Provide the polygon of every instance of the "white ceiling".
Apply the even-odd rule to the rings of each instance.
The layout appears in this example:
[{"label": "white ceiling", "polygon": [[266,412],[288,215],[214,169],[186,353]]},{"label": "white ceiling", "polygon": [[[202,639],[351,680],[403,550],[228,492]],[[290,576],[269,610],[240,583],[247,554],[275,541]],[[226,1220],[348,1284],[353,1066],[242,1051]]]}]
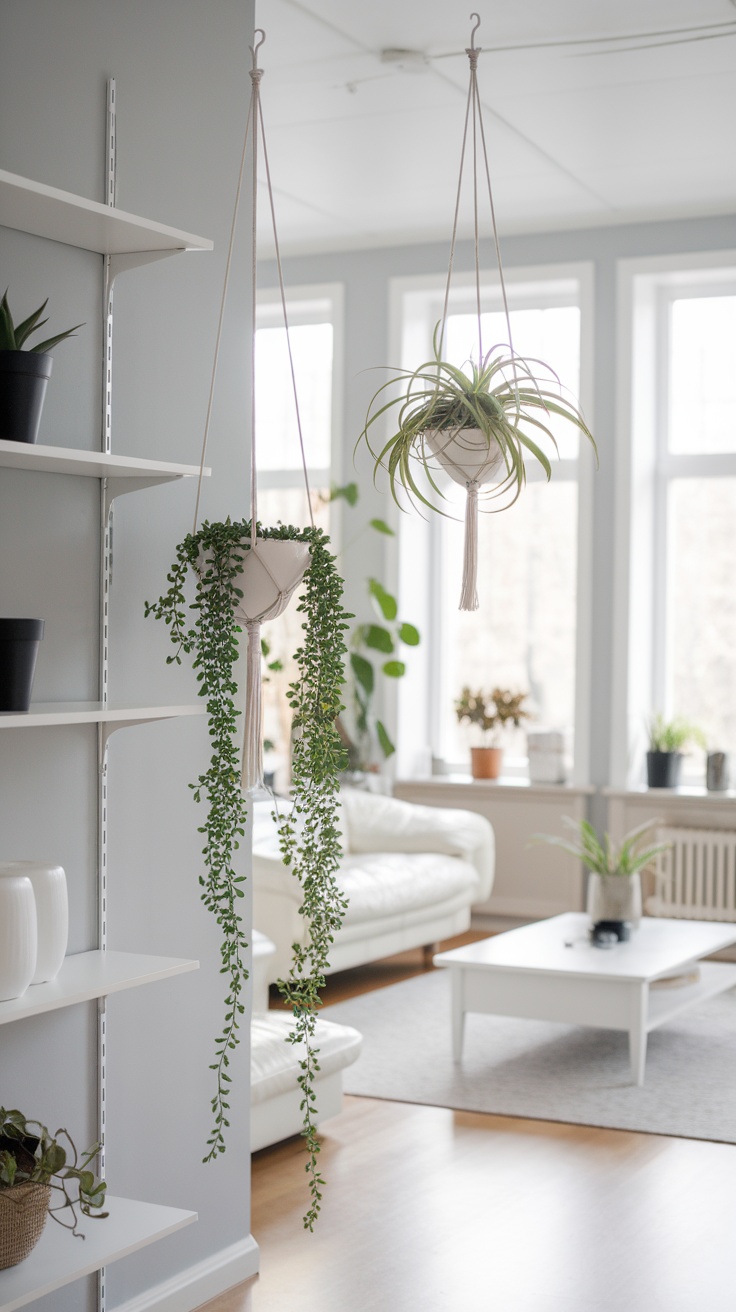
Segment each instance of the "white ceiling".
[{"label": "white ceiling", "polygon": [[[475,0],[482,20],[475,42],[483,48],[478,71],[499,228],[506,233],[657,218],[736,212],[736,0]],[[257,21],[268,37],[260,52],[264,115],[281,245],[292,253],[449,238],[451,226],[467,90],[471,6],[444,0],[257,0]],[[380,52],[389,48],[420,51],[427,59],[417,72],[382,61]],[[470,231],[471,199],[467,188],[461,231]],[[258,247],[264,254],[269,247],[263,208]],[[537,49],[508,49],[536,42],[564,42]]]}]

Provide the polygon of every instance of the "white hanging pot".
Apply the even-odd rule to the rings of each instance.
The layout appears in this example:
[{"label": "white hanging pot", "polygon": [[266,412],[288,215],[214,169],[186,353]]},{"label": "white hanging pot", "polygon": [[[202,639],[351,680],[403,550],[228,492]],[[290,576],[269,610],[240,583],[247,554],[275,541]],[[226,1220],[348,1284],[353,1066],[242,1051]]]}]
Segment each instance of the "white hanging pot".
[{"label": "white hanging pot", "polygon": [[12,871],[0,876],[0,1001],[20,997],[25,993],[33,978],[36,966],[37,944],[37,928],[35,898],[31,882],[27,875]]},{"label": "white hanging pot", "polygon": [[428,430],[424,435],[425,442],[441,466],[454,481],[463,486],[473,482],[480,486],[493,481],[500,469],[505,474],[506,467],[503,454],[495,438],[487,436],[482,430],[472,428],[445,430]]},{"label": "white hanging pot", "polygon": [[37,948],[36,967],[31,983],[35,985],[55,979],[58,974],[66,954],[68,939],[68,903],[65,873],[61,866],[46,862],[26,861],[0,862],[0,877],[11,874],[24,875],[30,880],[35,896],[37,928]]},{"label": "white hanging pot", "polygon": [[261,622],[278,617],[286,608],[294,592],[301,582],[310,562],[310,543],[300,541],[257,538],[255,546],[246,552],[242,569],[235,579],[235,586],[244,594],[235,609],[236,618],[247,623]]},{"label": "white hanging pot", "polygon": [[466,497],[463,577],[459,609],[465,611],[477,611],[479,603],[477,589],[478,553],[478,488],[484,484],[499,480],[506,474],[506,465],[503,453],[496,439],[476,428],[461,428],[446,430],[428,430],[424,435],[424,439],[432,454],[454,482],[466,487]]},{"label": "white hanging pot", "polygon": [[296,589],[302,581],[310,563],[310,543],[294,540],[258,539],[255,546],[246,553],[242,569],[233,582],[243,594],[235,609],[235,618],[245,625],[247,632],[245,718],[241,785],[244,792],[252,792],[263,788],[263,755],[261,665],[261,622],[278,617],[283,613]]}]

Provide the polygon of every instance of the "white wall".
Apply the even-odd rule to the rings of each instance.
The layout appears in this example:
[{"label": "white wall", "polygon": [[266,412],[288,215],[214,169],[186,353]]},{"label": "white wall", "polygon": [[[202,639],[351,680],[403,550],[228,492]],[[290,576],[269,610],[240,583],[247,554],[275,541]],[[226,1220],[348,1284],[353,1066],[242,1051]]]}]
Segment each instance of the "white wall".
[{"label": "white wall", "polygon": [[[214,7],[197,0],[3,0],[0,51],[0,167],[95,199],[104,200],[106,78],[116,76],[118,103],[118,206],[214,239],[215,254],[182,255],[124,275],[115,292],[114,451],[185,462],[198,462],[229,223],[247,102],[253,0],[219,0]],[[247,1025],[238,1063],[228,1154],[209,1166],[202,1165],[214,1082],[209,1068],[224,1007],[216,931],[199,900],[200,816],[188,788],[208,760],[208,741],[202,720],[141,726],[113,736],[110,756],[109,947],[200,958],[201,971],[109,1000],[108,1176],[112,1192],[198,1210],[198,1224],[109,1268],[108,1307],[116,1307],[193,1265],[249,1240],[248,1071]],[[0,613],[42,615],[46,621],[35,692],[37,699],[94,699],[97,695],[98,484],[93,481],[1,470],[0,475]],[[55,858],[68,872],[72,913],[71,952],[96,946],[96,730],[81,728],[3,732],[0,742],[0,856]],[[58,346],[40,441],[94,449],[100,446],[101,257],[0,228],[0,279],[20,317],[50,295],[50,332],[84,319],[78,338]],[[193,486],[169,485],[120,499],[115,510],[110,683],[112,699],[196,700],[192,673],[165,665],[169,645],[164,626],[143,618],[143,602],[161,593],[177,541],[192,527]],[[4,1028],[0,1045],[0,1101],[70,1131],[82,1146],[96,1136],[96,1008],[85,1005]],[[243,515],[247,508],[247,426],[248,260],[241,240],[230,300],[209,460],[216,471],[204,499],[205,516]],[[42,1312],[86,1312],[94,1306],[92,1278],[33,1305]],[[231,1267],[226,1284],[246,1273]]]},{"label": "white wall", "polygon": [[[618,385],[618,330],[617,269],[619,260],[637,257],[720,250],[734,246],[734,216],[727,216],[508,237],[501,242],[504,267],[549,265],[591,261],[594,271],[594,313],[590,329],[594,338],[593,413],[587,415],[600,449],[600,468],[593,479],[592,550],[592,653],[590,687],[590,784],[608,784],[616,713],[613,703],[615,532],[617,511],[615,482]],[[443,244],[426,244],[294,258],[285,261],[286,287],[325,281],[345,283],[345,393],[343,478],[347,479],[353,466],[353,449],[364,422],[367,402],[384,376],[373,372],[377,366],[399,363],[389,352],[389,286],[391,278],[446,273],[448,250]],[[365,612],[364,577],[372,572],[389,581],[395,564],[395,547],[374,535],[369,554],[363,541],[359,553],[345,555],[348,609]],[[388,502],[373,490],[369,461],[364,450],[358,460],[364,510],[385,515]],[[454,266],[459,271],[473,268],[472,244],[459,245]],[[274,266],[265,263],[258,277],[261,286],[275,285]],[[490,243],[485,243],[481,256],[483,267],[492,272],[496,263]]]}]

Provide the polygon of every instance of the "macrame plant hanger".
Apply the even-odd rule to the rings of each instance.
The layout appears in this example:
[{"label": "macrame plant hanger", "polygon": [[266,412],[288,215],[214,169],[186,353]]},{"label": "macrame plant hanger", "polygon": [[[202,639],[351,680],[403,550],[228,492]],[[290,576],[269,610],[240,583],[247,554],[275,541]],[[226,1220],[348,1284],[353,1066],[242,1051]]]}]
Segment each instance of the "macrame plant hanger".
[{"label": "macrame plant hanger", "polygon": [[204,433],[194,516],[194,533],[197,529],[203,478],[227,294],[249,141],[251,145],[252,214],[251,219],[251,428],[250,486],[250,533],[241,572],[235,582],[243,595],[234,613],[247,632],[242,790],[247,793],[263,790],[261,624],[282,614],[310,564],[309,542],[258,537],[255,369],[257,243],[258,139],[261,143],[278,273],[281,307],[285,332],[305,488],[311,528],[314,524],[289,325],[260,92],[263,70],[258,67],[257,53],[265,40],[265,31],[257,28],[252,52],[251,89],[224,277]]},{"label": "macrame plant hanger", "polygon": [[[491,221],[516,394],[517,416],[520,408],[518,382],[506,289],[502,265],[477,74],[477,66],[481,48],[475,46],[475,34],[482,22],[476,12],[469,16],[476,21],[471,33],[471,46],[465,50],[469,60],[469,81],[448,270],[437,352],[441,358],[446,326],[455,253],[465,158],[470,124],[472,129],[474,257],[478,350],[480,363],[484,357],[481,312],[479,242],[479,152],[481,156],[490,209]],[[466,489],[463,579],[459,607],[463,611],[478,610],[477,576],[478,572],[478,498],[481,485],[494,481],[497,471],[505,465],[503,453],[493,441],[490,445],[478,430],[459,429],[448,434],[436,431],[425,436],[430,449],[451,478]]]}]

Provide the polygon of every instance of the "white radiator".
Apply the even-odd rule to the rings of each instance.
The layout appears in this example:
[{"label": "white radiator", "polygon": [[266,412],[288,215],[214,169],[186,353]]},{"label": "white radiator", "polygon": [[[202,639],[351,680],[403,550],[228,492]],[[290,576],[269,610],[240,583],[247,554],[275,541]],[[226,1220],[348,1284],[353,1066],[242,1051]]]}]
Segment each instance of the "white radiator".
[{"label": "white radiator", "polygon": [[655,894],[647,899],[646,910],[649,914],[666,917],[724,921],[736,921],[736,835],[735,831],[661,827],[656,830],[656,842],[669,841],[673,847],[657,858]]}]

